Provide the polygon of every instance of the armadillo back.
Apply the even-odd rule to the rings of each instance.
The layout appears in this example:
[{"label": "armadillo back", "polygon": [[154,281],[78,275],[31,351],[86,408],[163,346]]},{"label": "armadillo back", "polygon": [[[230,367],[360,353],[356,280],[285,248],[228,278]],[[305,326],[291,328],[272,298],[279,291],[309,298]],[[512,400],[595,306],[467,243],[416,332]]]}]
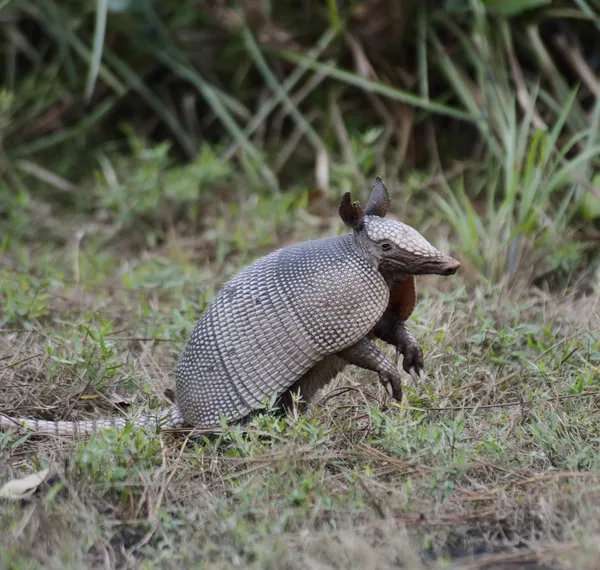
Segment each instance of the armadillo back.
[{"label": "armadillo back", "polygon": [[243,417],[272,393],[281,394],[325,356],[336,353],[360,340],[374,327],[386,308],[389,297],[389,290],[379,272],[360,255],[351,235],[305,242],[281,249],[253,263],[226,284],[198,322],[182,355],[177,369],[177,403],[187,423],[201,427],[213,427],[219,424],[220,416],[233,420]]}]

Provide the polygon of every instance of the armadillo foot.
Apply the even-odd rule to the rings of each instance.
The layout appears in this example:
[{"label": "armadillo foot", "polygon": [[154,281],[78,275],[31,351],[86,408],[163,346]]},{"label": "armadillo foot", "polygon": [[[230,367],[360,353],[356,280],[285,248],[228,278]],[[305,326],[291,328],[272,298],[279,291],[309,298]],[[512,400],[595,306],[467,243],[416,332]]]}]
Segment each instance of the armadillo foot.
[{"label": "armadillo foot", "polygon": [[423,372],[424,366],[423,350],[413,335],[403,322],[396,330],[396,345],[397,349],[396,356],[396,364],[398,361],[400,353],[403,357],[402,367],[405,371],[412,376],[413,371],[419,378]]},{"label": "armadillo foot", "polygon": [[[411,377],[415,386],[420,386],[425,381],[426,375],[422,367],[418,365],[413,365],[407,364],[407,360],[406,357],[403,357],[403,368]],[[400,357],[402,353],[399,349],[397,349],[395,363],[398,368]]]},{"label": "armadillo foot", "polygon": [[397,401],[401,401],[403,396],[402,381],[401,377],[397,370],[395,370],[396,374],[392,376],[384,378],[380,375],[380,378],[390,396]]},{"label": "armadillo foot", "polygon": [[400,401],[402,400],[403,396],[402,382],[399,376],[392,378],[380,375],[380,380],[387,392],[389,396],[395,400]]},{"label": "armadillo foot", "polygon": [[368,370],[377,372],[380,380],[386,389],[390,396],[397,400],[401,400],[402,396],[402,380],[399,372],[394,364],[369,338],[365,337],[355,344],[338,353],[338,356],[347,362]]},{"label": "armadillo foot", "polygon": [[396,347],[396,368],[398,365],[400,355],[403,356],[402,368],[410,375],[412,370],[419,376],[423,370],[424,366],[423,351],[421,347],[414,336],[408,328],[405,321],[398,318],[398,315],[388,310],[380,320],[373,330],[375,336]]}]

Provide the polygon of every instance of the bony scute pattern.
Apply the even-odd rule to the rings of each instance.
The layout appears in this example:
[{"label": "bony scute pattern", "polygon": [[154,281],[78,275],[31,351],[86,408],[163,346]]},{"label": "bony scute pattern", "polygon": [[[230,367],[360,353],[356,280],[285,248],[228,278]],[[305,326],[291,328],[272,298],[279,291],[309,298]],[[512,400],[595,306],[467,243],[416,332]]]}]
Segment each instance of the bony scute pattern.
[{"label": "bony scute pattern", "polygon": [[[250,265],[222,290],[197,325],[179,363],[177,383],[178,403],[187,422],[209,428],[218,421],[217,412],[231,421],[243,417],[254,407],[261,404],[265,396],[282,393],[326,356],[334,354],[355,343],[374,327],[388,304],[389,289],[375,267],[359,255],[352,235],[335,238],[326,238],[286,247]],[[235,356],[222,354],[225,346],[235,350]],[[196,340],[209,337],[215,340],[200,345]],[[222,367],[214,365],[207,367],[205,362],[222,363]],[[222,394],[231,395],[231,400],[223,402]],[[196,403],[199,399],[204,403],[200,408]],[[207,414],[206,410],[214,410],[213,414]]]},{"label": "bony scute pattern", "polygon": [[162,429],[176,429],[184,426],[185,422],[178,406],[172,406],[154,414],[145,414],[133,419],[117,418],[111,418],[92,420],[70,421],[43,420],[30,418],[13,418],[0,414],[0,427],[29,431],[39,434],[63,437],[92,435],[103,429],[115,429],[121,430],[131,423],[136,429],[149,425],[155,425]]},{"label": "bony scute pattern", "polygon": [[431,245],[420,233],[410,226],[394,220],[388,220],[374,216],[365,216],[364,224],[366,232],[369,238],[376,242],[387,240],[393,243],[405,251],[418,255],[426,257],[441,257],[441,252]]}]

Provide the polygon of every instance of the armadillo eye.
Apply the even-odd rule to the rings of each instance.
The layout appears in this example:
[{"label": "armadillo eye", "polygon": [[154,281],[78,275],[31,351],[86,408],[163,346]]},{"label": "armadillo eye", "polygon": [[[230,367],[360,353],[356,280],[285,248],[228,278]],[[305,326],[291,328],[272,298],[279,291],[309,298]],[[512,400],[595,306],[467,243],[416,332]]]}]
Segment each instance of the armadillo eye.
[{"label": "armadillo eye", "polygon": [[384,242],[381,244],[381,248],[385,251],[387,251],[391,250],[392,247],[390,243],[388,242]]}]

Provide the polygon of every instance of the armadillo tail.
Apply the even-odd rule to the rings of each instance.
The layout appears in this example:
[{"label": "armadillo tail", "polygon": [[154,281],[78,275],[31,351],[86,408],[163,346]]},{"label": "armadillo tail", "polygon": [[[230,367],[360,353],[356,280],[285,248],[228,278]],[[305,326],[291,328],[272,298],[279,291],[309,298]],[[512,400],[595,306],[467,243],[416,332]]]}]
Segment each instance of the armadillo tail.
[{"label": "armadillo tail", "polygon": [[179,428],[185,425],[182,414],[177,406],[173,406],[154,414],[146,414],[133,419],[120,418],[74,421],[54,421],[17,417],[11,417],[0,414],[0,428],[10,428],[42,435],[80,437],[95,434],[104,429],[113,429],[122,430],[131,423],[135,429],[149,425],[155,426],[162,430]]}]

